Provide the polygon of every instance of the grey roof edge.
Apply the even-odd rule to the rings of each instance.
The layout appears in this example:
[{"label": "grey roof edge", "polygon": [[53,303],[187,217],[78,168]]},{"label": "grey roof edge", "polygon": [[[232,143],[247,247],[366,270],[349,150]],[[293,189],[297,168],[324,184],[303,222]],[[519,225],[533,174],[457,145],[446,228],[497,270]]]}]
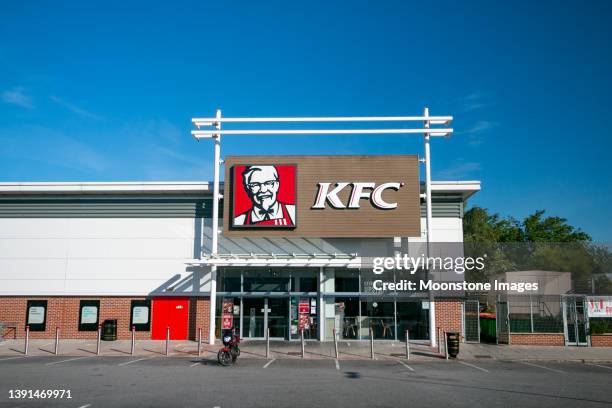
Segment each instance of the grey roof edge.
[{"label": "grey roof edge", "polygon": [[[0,182],[0,195],[54,194],[207,194],[212,194],[212,182],[182,181],[163,182],[159,181],[149,181],[145,182]],[[432,181],[432,191],[439,193],[453,193],[460,194],[466,199],[481,190],[481,182],[477,180],[469,180],[465,181]],[[424,190],[424,184],[421,182],[421,190]],[[222,181],[219,188],[223,189]]]}]

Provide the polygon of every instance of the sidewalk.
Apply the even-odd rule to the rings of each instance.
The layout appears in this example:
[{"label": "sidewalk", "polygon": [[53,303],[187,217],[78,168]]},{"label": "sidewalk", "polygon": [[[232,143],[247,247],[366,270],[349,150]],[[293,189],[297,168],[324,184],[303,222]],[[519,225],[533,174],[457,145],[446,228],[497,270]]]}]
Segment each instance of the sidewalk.
[{"label": "sidewalk", "polygon": [[[548,361],[567,361],[612,362],[612,348],[603,348],[540,346],[515,346],[461,343],[458,359],[467,361],[491,359],[497,360]],[[370,360],[370,342],[366,341],[338,341],[339,360]],[[66,356],[94,356],[96,352],[96,340],[60,340],[59,355]],[[301,359],[301,342],[274,341],[270,343],[270,352],[267,358],[286,359]],[[374,360],[405,359],[405,342],[374,342]],[[166,341],[136,340],[134,356],[147,357],[165,357]],[[314,342],[306,342],[304,359],[334,359],[335,355],[333,342]],[[131,343],[128,339],[109,342],[101,341],[100,356],[130,356]],[[197,343],[193,341],[169,341],[168,357],[197,357]],[[443,361],[442,356],[425,344],[410,343],[410,361]],[[266,343],[262,341],[245,341],[241,343],[241,358],[266,359]],[[54,339],[37,339],[30,340],[28,356],[49,356],[54,354]],[[24,339],[0,342],[0,358],[24,355]],[[220,345],[202,344],[201,358],[215,358]]]}]

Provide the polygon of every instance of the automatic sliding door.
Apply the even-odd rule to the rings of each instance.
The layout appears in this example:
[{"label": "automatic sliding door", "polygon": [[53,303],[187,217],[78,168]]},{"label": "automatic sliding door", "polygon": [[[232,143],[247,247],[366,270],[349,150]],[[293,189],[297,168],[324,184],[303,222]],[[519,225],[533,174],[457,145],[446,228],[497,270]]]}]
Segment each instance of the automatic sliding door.
[{"label": "automatic sliding door", "polygon": [[281,338],[286,339],[288,334],[288,298],[267,298],[267,312],[268,314],[267,319],[268,327],[270,331],[270,338]]},{"label": "automatic sliding door", "polygon": [[246,338],[265,338],[265,298],[243,298],[243,336]]}]

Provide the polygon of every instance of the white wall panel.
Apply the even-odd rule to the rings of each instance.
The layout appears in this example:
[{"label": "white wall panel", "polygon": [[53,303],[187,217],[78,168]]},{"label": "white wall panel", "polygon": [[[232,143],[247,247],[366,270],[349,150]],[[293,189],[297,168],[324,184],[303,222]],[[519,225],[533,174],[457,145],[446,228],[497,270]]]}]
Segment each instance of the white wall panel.
[{"label": "white wall panel", "polygon": [[34,279],[32,280],[0,280],[0,295],[63,295],[66,293],[65,288],[66,280],[52,280]]},{"label": "white wall panel", "polygon": [[165,290],[167,286],[183,282],[178,287],[192,290],[191,274],[185,262],[194,258],[195,234],[195,220],[191,218],[78,218],[64,219],[21,218],[17,219],[0,219],[0,294],[42,294],[68,295],[91,294],[116,294],[145,295],[156,289]]},{"label": "white wall panel", "polygon": [[0,259],[4,259],[25,258],[29,259],[52,258],[65,258],[68,252],[69,244],[69,239],[47,238],[0,238]]},{"label": "white wall panel", "polygon": [[[4,289],[4,282],[10,280],[16,280],[21,279],[26,282],[43,279],[64,280],[66,271],[66,259],[32,259],[22,258],[20,259],[0,258],[0,291]],[[26,287],[31,283],[23,283]]]}]

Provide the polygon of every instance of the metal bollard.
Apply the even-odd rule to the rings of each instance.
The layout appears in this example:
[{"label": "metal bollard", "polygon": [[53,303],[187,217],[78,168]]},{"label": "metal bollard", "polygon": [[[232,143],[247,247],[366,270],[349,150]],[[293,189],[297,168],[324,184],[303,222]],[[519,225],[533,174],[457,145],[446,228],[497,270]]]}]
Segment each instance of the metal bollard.
[{"label": "metal bollard", "polygon": [[370,358],[373,359],[374,359],[374,341],[373,334],[373,330],[370,326],[369,332],[370,336]]},{"label": "metal bollard", "polygon": [[270,328],[267,329],[266,340],[266,358],[270,357],[269,356],[270,348]]},{"label": "metal bollard", "polygon": [[305,345],[304,334],[303,330],[300,331],[301,335],[301,358],[304,358],[305,356]]},{"label": "metal bollard", "polygon": [[198,337],[197,354],[199,356],[201,356],[201,352],[202,336],[202,331],[201,327],[199,328],[198,329]]},{"label": "metal bollard", "polygon": [[443,332],[444,338],[444,350],[445,358],[447,361],[449,357],[448,352],[448,347],[447,340],[446,331]]},{"label": "metal bollard", "polygon": [[135,349],[135,327],[136,326],[132,325],[131,332],[131,355],[134,355]]},{"label": "metal bollard", "polygon": [[100,355],[101,336],[102,327],[99,323],[98,327],[97,336],[96,355]]},{"label": "metal bollard", "polygon": [[410,358],[409,341],[409,330],[406,330],[406,359],[409,360]]},{"label": "metal bollard", "polygon": [[171,327],[167,326],[166,340],[165,351],[165,355],[168,356],[169,345],[170,335],[170,328]]},{"label": "metal bollard", "polygon": [[335,327],[333,330],[334,344],[335,354],[335,358],[338,359],[339,357],[338,345],[337,340],[337,332]]},{"label": "metal bollard", "polygon": [[58,355],[59,349],[59,340],[60,328],[58,327],[56,327],[55,344],[55,355]]},{"label": "metal bollard", "polygon": [[25,340],[24,351],[24,355],[28,355],[29,343],[29,338],[30,328],[28,324],[25,328]]}]

